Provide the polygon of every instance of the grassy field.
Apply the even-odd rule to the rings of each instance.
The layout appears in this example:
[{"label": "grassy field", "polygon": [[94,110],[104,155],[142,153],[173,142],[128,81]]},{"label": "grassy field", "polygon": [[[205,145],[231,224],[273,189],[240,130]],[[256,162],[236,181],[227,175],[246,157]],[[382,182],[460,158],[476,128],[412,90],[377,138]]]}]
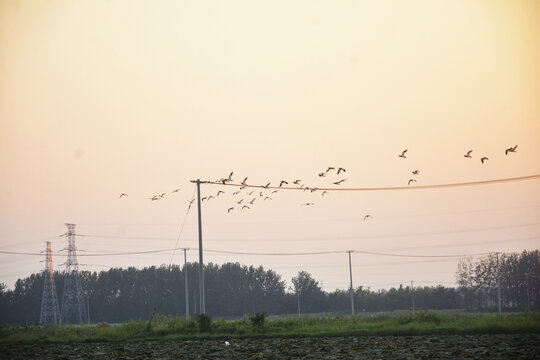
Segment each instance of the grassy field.
[{"label": "grassy field", "polygon": [[377,315],[356,317],[344,316],[311,316],[270,319],[259,316],[234,321],[212,320],[209,317],[189,320],[178,317],[155,316],[150,322],[133,321],[119,324],[76,325],[4,327],[0,328],[0,343],[75,342],[97,342],[139,340],[207,339],[230,339],[266,337],[309,337],[332,336],[382,336],[468,334],[497,334],[540,333],[540,313],[484,314],[466,314],[462,313],[444,314],[429,312],[417,312],[413,314],[392,314],[388,313]]}]

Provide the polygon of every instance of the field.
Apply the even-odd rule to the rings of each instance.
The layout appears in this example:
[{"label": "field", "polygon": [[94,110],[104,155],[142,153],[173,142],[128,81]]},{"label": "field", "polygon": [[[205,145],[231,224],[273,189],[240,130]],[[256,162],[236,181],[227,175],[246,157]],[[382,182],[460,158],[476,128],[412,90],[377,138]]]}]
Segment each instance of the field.
[{"label": "field", "polygon": [[144,359],[152,358],[167,359],[294,359],[298,358],[311,359],[495,359],[540,359],[540,334],[497,334],[495,335],[433,335],[411,336],[367,336],[286,338],[230,339],[230,346],[226,346],[223,340],[182,340],[114,342],[100,343],[18,344],[0,344],[1,358],[12,359]]},{"label": "field", "polygon": [[[150,321],[76,326],[29,326],[0,328],[0,354],[6,359],[55,359],[59,358],[102,359],[160,358],[167,359],[190,358],[217,359],[263,359],[320,358],[332,359],[365,358],[420,359],[427,358],[483,358],[487,359],[500,358],[540,358],[540,313],[492,314],[478,314],[418,312],[413,314],[385,314],[353,317],[343,316],[312,316],[269,319],[262,315],[235,321],[215,320],[206,317],[190,320],[175,317],[155,316]],[[225,341],[230,342],[230,346],[225,346]]]}]

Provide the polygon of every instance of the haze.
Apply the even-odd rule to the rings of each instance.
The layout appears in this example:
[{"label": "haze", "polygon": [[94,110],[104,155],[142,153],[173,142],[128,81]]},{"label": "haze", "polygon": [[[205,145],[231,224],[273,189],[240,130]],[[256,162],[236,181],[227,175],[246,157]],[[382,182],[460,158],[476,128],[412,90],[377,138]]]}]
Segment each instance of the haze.
[{"label": "haze", "polygon": [[[79,254],[156,250],[174,248],[194,189],[191,179],[216,180],[234,171],[234,179],[257,185],[301,178],[308,186],[331,186],[331,179],[317,176],[329,166],[346,168],[347,187],[407,186],[409,178],[418,180],[410,186],[485,180],[540,174],[540,2],[536,1],[271,1],[4,1],[0,2],[0,250],[37,253],[45,249],[44,239],[53,237],[53,251],[66,247],[64,222],[77,223]],[[540,241],[540,181],[536,180],[444,189],[368,192],[332,192],[322,197],[320,192],[280,191],[267,201],[258,199],[250,211],[241,211],[230,187],[202,185],[202,197],[224,190],[227,194],[202,204],[204,248],[240,252],[308,252],[344,250],[332,255],[269,256],[205,253],[205,262],[237,262],[274,268],[288,282],[300,269],[310,272],[328,291],[349,286],[346,250],[382,251],[391,253],[429,255],[520,251],[538,248]],[[382,257],[353,253],[354,286],[386,287],[413,280],[425,285],[453,285],[458,259]],[[171,263],[171,252],[134,255],[79,257],[82,270],[98,271],[112,266],[139,267]],[[42,256],[0,254],[0,281],[12,287],[15,280],[43,270]],[[197,247],[196,208],[191,209],[177,247]],[[177,251],[172,262],[183,264],[183,253]],[[56,269],[62,269],[63,256],[54,257]],[[168,193],[160,202],[148,199],[163,192]],[[505,155],[505,149],[518,144],[517,152]],[[188,251],[188,261],[197,261],[196,251]],[[472,160],[462,156],[473,148]],[[406,148],[407,160],[397,157]],[[366,213],[374,218],[363,222]]]}]

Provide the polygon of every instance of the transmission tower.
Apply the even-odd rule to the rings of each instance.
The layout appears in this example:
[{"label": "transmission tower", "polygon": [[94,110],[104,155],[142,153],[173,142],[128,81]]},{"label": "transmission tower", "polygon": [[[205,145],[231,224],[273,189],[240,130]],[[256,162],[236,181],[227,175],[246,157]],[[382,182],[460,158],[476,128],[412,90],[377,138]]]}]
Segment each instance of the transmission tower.
[{"label": "transmission tower", "polygon": [[61,320],[57,295],[54,279],[53,264],[51,250],[51,242],[46,240],[45,262],[46,266],[43,274],[44,276],[44,286],[41,306],[40,319],[39,321],[40,325],[60,324]]},{"label": "transmission tower", "polygon": [[83,324],[88,322],[87,315],[85,310],[84,295],[79,275],[79,267],[77,257],[77,251],[75,243],[75,224],[70,224],[66,223],[68,230],[67,234],[68,242],[68,247],[66,248],[68,252],[66,263],[64,289],[62,301],[62,322],[65,324]]}]

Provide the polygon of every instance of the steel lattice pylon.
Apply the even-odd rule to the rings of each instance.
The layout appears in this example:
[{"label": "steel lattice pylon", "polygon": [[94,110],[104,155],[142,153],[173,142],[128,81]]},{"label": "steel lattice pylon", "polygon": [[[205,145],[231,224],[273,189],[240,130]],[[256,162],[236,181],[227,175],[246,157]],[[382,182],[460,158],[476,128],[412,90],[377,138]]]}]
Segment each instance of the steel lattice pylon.
[{"label": "steel lattice pylon", "polygon": [[61,324],[61,319],[57,294],[54,279],[54,275],[51,248],[51,241],[46,241],[47,246],[45,252],[46,256],[45,260],[46,266],[43,274],[44,276],[44,286],[41,306],[40,319],[39,321],[40,325]]},{"label": "steel lattice pylon", "polygon": [[75,243],[75,224],[70,224],[66,223],[68,230],[67,234],[68,242],[67,252],[68,251],[66,264],[65,275],[64,290],[62,300],[61,318],[63,324],[84,324],[88,322],[87,315],[85,310],[84,295],[79,275],[79,269],[77,257],[77,251]]}]

